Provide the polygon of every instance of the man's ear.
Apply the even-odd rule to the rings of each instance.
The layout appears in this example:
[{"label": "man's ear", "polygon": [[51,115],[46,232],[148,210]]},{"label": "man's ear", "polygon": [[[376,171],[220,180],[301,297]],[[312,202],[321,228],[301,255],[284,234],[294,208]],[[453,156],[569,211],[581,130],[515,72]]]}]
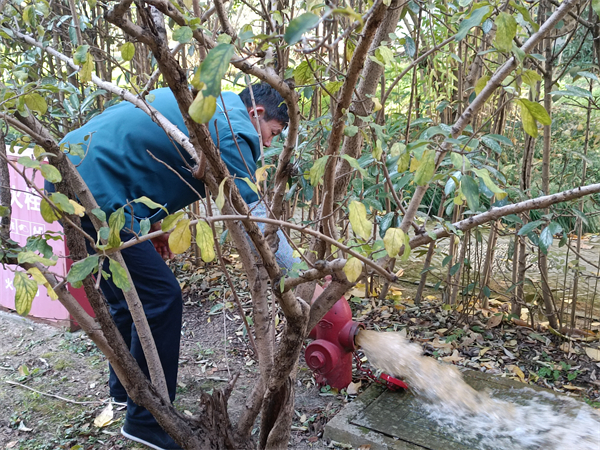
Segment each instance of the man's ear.
[{"label": "man's ear", "polygon": [[263,117],[265,112],[265,108],[261,105],[257,105],[255,109],[254,107],[247,108],[250,117],[254,119],[255,115],[255,111],[259,119]]}]

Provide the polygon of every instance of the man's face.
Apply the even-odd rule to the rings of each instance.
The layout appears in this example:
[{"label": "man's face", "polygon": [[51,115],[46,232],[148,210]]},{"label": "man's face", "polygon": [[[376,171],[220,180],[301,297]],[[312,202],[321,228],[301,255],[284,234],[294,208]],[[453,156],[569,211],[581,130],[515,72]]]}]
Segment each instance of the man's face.
[{"label": "man's face", "polygon": [[[274,137],[280,134],[285,126],[282,123],[275,119],[268,120],[264,120],[265,110],[263,106],[258,105],[255,112],[254,108],[247,108],[252,122],[257,132],[261,133],[263,145],[266,147],[270,146]],[[257,124],[256,117],[258,115],[258,122]]]},{"label": "man's face", "polygon": [[263,145],[266,147],[270,147],[273,138],[281,133],[284,127],[278,120],[274,119],[267,121],[259,117],[260,133],[262,137]]}]

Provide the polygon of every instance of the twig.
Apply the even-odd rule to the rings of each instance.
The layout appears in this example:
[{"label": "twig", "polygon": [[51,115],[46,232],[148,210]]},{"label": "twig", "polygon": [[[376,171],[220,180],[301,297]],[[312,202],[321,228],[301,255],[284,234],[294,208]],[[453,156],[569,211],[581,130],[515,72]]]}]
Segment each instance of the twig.
[{"label": "twig", "polygon": [[106,402],[101,401],[77,401],[73,400],[60,396],[52,394],[42,392],[20,383],[12,381],[5,380],[5,383],[12,385],[18,386],[29,390],[44,396],[51,397],[70,403],[77,404],[91,404],[98,405]]}]

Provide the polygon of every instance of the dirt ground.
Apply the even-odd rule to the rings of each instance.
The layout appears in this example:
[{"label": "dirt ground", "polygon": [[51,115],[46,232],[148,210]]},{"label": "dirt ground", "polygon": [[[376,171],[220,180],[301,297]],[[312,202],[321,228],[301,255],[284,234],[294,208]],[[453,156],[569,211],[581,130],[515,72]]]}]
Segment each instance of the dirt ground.
[{"label": "dirt ground", "polygon": [[[48,325],[37,323],[8,312],[0,313],[0,449],[43,450],[142,449],[119,435],[125,411],[116,408],[112,414],[94,423],[108,403],[108,371],[105,358],[82,332],[71,333]],[[475,308],[468,322],[459,323],[460,313],[442,304],[440,292],[428,291],[419,307],[412,302],[415,286],[408,282],[391,288],[387,299],[382,301],[367,297],[364,286],[357,286],[348,295],[355,319],[378,331],[400,331],[423,346],[424,353],[438,360],[474,370],[492,373],[582,397],[592,406],[600,408],[600,375],[599,322],[583,336],[568,340],[547,331],[516,325],[504,313],[507,305],[493,300],[489,309]],[[251,355],[240,314],[224,274],[216,264],[194,267],[187,258],[170,264],[182,286],[185,304],[176,406],[187,414],[198,414],[200,390],[208,391],[225,385],[233,374],[240,373],[229,405],[234,421],[238,405],[255,384],[258,368]],[[302,450],[331,448],[336,445],[322,439],[323,426],[355,395],[318,387],[305,363],[301,360],[296,391],[296,411],[289,448]],[[251,316],[251,305],[246,282],[235,255],[228,255],[227,270],[231,275],[246,316]],[[354,382],[361,381],[363,390],[370,383],[354,370]],[[276,317],[277,331],[281,332],[282,324]]]},{"label": "dirt ground", "polygon": [[[105,358],[82,331],[72,333],[4,311],[0,313],[0,441],[0,449],[38,450],[63,449],[83,450],[102,449],[132,449],[141,447],[121,437],[120,432],[124,417],[124,409],[114,408],[112,422],[99,428],[93,423],[108,403],[108,370]],[[197,414],[201,389],[210,393],[212,389],[225,386],[232,375],[240,373],[229,406],[234,420],[241,401],[252,388],[257,377],[258,367],[252,358],[243,329],[243,323],[233,304],[220,299],[230,299],[231,290],[227,288],[221,271],[213,267],[205,273],[205,269],[194,269],[187,263],[173,265],[184,291],[184,313],[176,406],[187,414]],[[310,370],[302,363],[296,389],[296,416],[294,420],[290,447],[299,449],[324,448],[321,437],[324,424],[347,402],[347,396],[316,387]],[[250,312],[250,301],[243,294],[244,279],[235,278],[246,313]],[[233,273],[236,267],[229,267]]]}]

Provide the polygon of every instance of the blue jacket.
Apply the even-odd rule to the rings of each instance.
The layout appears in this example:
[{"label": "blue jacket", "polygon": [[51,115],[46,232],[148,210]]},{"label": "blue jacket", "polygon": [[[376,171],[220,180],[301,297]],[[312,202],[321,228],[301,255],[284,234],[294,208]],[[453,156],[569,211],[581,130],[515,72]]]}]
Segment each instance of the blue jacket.
[{"label": "blue jacket", "polygon": [[[172,213],[196,201],[198,197],[182,179],[189,183],[200,195],[205,196],[203,183],[193,177],[191,172],[194,162],[187,152],[169,138],[165,132],[142,111],[129,102],[125,101],[109,108],[80,128],[66,135],[61,143],[81,144],[86,157],[69,156],[90,189],[101,209],[108,215],[132,200],[145,196],[162,205]],[[248,177],[252,179],[256,171],[256,162],[260,156],[259,138],[245,106],[237,94],[230,92],[222,92],[223,101],[217,99],[217,111],[208,124],[211,136],[231,174],[239,178]],[[169,88],[163,88],[150,92],[156,97],[150,104],[187,135],[189,135],[175,99]],[[153,223],[159,221],[166,215],[162,209],[151,210],[141,203],[133,203],[134,229],[138,228],[139,220],[147,218]],[[235,180],[246,203],[257,201],[258,197],[243,180]],[[177,174],[153,158],[148,152],[174,170]],[[131,208],[125,207],[125,213],[131,219]],[[224,112],[226,108],[231,123],[230,127]],[[238,147],[234,142],[231,128],[236,135]]]}]

